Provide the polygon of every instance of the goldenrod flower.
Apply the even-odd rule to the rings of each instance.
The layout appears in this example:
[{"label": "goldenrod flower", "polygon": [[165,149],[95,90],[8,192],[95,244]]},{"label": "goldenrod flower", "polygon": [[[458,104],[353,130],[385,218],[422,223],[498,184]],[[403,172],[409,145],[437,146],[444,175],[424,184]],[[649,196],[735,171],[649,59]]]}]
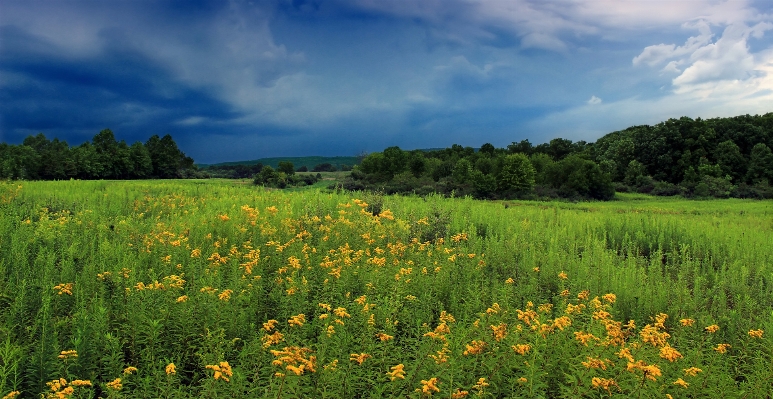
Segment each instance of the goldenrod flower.
[{"label": "goldenrod flower", "polygon": [[83,387],[88,386],[92,386],[90,380],[81,380],[77,379],[72,381],[71,380],[70,385],[73,386]]},{"label": "goldenrod flower", "polygon": [[491,307],[486,310],[486,313],[489,315],[494,314],[498,314],[501,310],[501,308],[499,304],[497,303],[493,303]]},{"label": "goldenrod flower", "polygon": [[598,369],[607,370],[607,362],[612,363],[609,359],[599,359],[588,356],[586,361],[580,363],[587,368],[591,369]]},{"label": "goldenrod flower", "polygon": [[486,344],[484,341],[477,340],[473,340],[470,344],[466,344],[466,349],[463,353],[464,356],[472,355],[476,355],[482,353],[485,348]]},{"label": "goldenrod flower", "polygon": [[21,392],[19,391],[12,391],[3,397],[2,399],[12,399],[19,395],[20,395]]},{"label": "goldenrod flower", "polygon": [[479,390],[477,391],[481,391],[486,387],[490,385],[490,384],[486,382],[486,378],[484,377],[482,377],[478,379],[477,383],[472,386],[472,389]]},{"label": "goldenrod flower", "polygon": [[205,368],[213,370],[214,372],[213,378],[216,380],[218,379],[222,379],[227,382],[231,382],[230,381],[229,377],[232,377],[233,373],[231,367],[227,361],[223,361],[216,365],[206,365]]},{"label": "goldenrod flower", "polygon": [[717,325],[716,324],[705,327],[705,331],[706,331],[710,333],[714,333],[720,329],[721,328]]},{"label": "goldenrod flower", "polygon": [[342,318],[347,318],[351,317],[346,308],[340,307],[339,307],[334,310],[334,313],[337,317]]},{"label": "goldenrod flower", "polygon": [[376,337],[380,339],[379,340],[383,342],[388,341],[394,338],[393,336],[383,333],[382,334],[381,332],[376,334]]},{"label": "goldenrod flower", "polygon": [[112,381],[107,383],[106,382],[106,386],[111,389],[118,391],[122,389],[122,383],[121,378],[117,378]]},{"label": "goldenrod flower", "polygon": [[680,321],[679,321],[682,326],[692,326],[695,322],[695,320],[690,318],[686,318],[684,319],[680,319]]},{"label": "goldenrod flower", "polygon": [[568,279],[568,275],[563,271],[559,273],[558,276],[560,279],[564,279],[564,280]]},{"label": "goldenrod flower", "polygon": [[457,391],[453,393],[452,392],[451,398],[454,399],[459,399],[467,396],[469,393],[468,391],[457,388]]},{"label": "goldenrod flower", "polygon": [[507,324],[503,323],[498,324],[500,325],[494,326],[489,326],[492,330],[492,334],[494,339],[499,342],[507,336]]},{"label": "goldenrod flower", "polygon": [[291,326],[303,326],[305,322],[305,314],[299,314],[295,316],[293,316],[288,320],[288,324]]},{"label": "goldenrod flower", "polygon": [[[508,278],[505,282],[506,284],[511,285],[515,283],[513,282],[515,282],[513,278]],[[465,391],[460,391],[463,392],[467,392]]]},{"label": "goldenrod flower", "polygon": [[603,389],[607,391],[610,391],[612,386],[618,386],[618,384],[612,379],[603,378],[597,377],[593,377],[591,382],[594,389]]},{"label": "goldenrod flower", "polygon": [[730,344],[721,343],[717,345],[717,346],[714,350],[720,353],[724,354],[731,346]]},{"label": "goldenrod flower", "polygon": [[589,290],[582,290],[577,296],[578,300],[586,300],[589,298],[590,292]]},{"label": "goldenrod flower", "polygon": [[531,348],[532,347],[528,344],[517,344],[510,347],[518,354],[521,355],[525,355]]},{"label": "goldenrod flower", "polygon": [[757,329],[759,330],[750,330],[748,333],[749,336],[753,338],[762,338],[764,331],[761,329]]},{"label": "goldenrod flower", "polygon": [[391,372],[386,373],[389,377],[391,381],[393,381],[397,379],[405,379],[405,377],[404,364],[399,364],[390,368]]},{"label": "goldenrod flower", "polygon": [[165,367],[165,371],[167,375],[172,375],[176,374],[176,367],[174,363],[170,363]]},{"label": "goldenrod flower", "polygon": [[665,346],[661,348],[660,353],[660,357],[668,360],[671,362],[673,362],[679,358],[683,357],[681,353],[680,353],[672,347],[670,345],[666,344]]},{"label": "goldenrod flower", "polygon": [[354,354],[354,353],[350,355],[350,361],[353,361],[358,363],[358,365],[362,365],[363,362],[368,358],[372,357],[372,356],[366,353]]},{"label": "goldenrod flower", "polygon": [[136,367],[130,366],[123,370],[123,374],[126,375],[130,375],[138,371],[138,370]]},{"label": "goldenrod flower", "polygon": [[263,324],[263,328],[265,331],[269,331],[273,330],[278,323],[278,321],[273,319],[271,319],[264,323]]},{"label": "goldenrod flower", "polygon": [[73,358],[77,358],[78,356],[77,351],[75,350],[64,350],[66,351],[61,351],[59,356],[58,354],[59,359],[67,360]]},{"label": "goldenrod flower", "polygon": [[616,295],[611,293],[610,293],[603,295],[602,298],[609,303],[612,304],[616,302]]},{"label": "goldenrod flower", "polygon": [[176,303],[181,303],[185,302],[190,298],[186,295],[182,295],[176,299]]},{"label": "goldenrod flower", "polygon": [[58,295],[62,295],[66,294],[69,295],[73,295],[72,291],[73,289],[73,283],[62,283],[53,287],[53,289],[58,291],[57,293]]},{"label": "goldenrod flower", "polygon": [[629,348],[623,348],[618,352],[616,353],[620,359],[624,358],[628,360],[628,362],[632,363],[634,362],[634,358],[633,358]]},{"label": "goldenrod flower", "polygon": [[422,387],[421,391],[426,394],[432,395],[433,392],[440,392],[439,388],[437,386],[438,382],[438,378],[434,377],[429,380],[421,380]]},{"label": "goldenrod flower", "polygon": [[688,383],[681,378],[678,378],[677,380],[673,382],[674,385],[678,385],[684,388],[687,388],[689,385],[689,383]]},{"label": "goldenrod flower", "polygon": [[695,367],[689,367],[691,368],[684,369],[685,375],[691,376],[695,376],[698,374],[696,373],[702,372],[702,369]]}]

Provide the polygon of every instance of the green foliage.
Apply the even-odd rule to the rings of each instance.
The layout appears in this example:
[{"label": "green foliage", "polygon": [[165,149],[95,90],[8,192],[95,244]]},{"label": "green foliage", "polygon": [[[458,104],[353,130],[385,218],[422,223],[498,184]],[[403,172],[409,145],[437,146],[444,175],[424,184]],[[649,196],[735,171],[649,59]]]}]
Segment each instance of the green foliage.
[{"label": "green foliage", "polygon": [[277,170],[282,173],[284,173],[289,176],[294,175],[295,173],[295,168],[292,162],[286,161],[281,161],[283,162],[279,162],[278,168]]},{"label": "green foliage", "polygon": [[765,179],[769,182],[773,182],[773,153],[769,147],[762,143],[758,143],[752,148],[748,171],[745,179],[749,182],[757,183]]},{"label": "green foliage", "polygon": [[[314,191],[286,192],[224,182],[160,181],[0,182],[0,395],[20,390],[22,397],[56,396],[47,383],[64,378],[74,397],[134,398],[139,397],[189,398],[394,397],[446,397],[468,390],[469,396],[526,398],[629,397],[763,398],[770,393],[771,338],[773,290],[769,289],[773,255],[770,206],[767,202],[732,199],[700,202],[635,194],[621,194],[618,201],[581,203],[513,201],[497,203],[429,195],[423,198]],[[89,380],[90,385],[77,386],[74,380]]]},{"label": "green foliage", "polygon": [[194,172],[193,160],[180,151],[171,136],[167,135],[162,138],[153,135],[146,143],[136,142],[130,146],[124,141],[117,141],[112,131],[108,129],[104,129],[94,136],[91,142],[86,142],[77,147],[70,147],[66,142],[56,139],[50,140],[42,133],[25,138],[23,144],[18,146],[0,144],[0,179],[29,180],[98,179],[117,179],[170,178],[190,177]]},{"label": "green foliage", "polygon": [[529,159],[524,153],[517,153],[504,157],[498,176],[497,184],[500,191],[506,191],[513,190],[523,192],[527,192],[531,190],[535,183],[535,178],[536,172]]}]

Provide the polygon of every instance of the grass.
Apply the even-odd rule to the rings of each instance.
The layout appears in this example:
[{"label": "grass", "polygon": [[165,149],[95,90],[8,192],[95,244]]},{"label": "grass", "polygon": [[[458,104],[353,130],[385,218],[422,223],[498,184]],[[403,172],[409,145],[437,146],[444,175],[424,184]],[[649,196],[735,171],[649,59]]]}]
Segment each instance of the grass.
[{"label": "grass", "polygon": [[611,202],[482,202],[466,198],[406,197],[332,193],[312,188],[290,192],[222,181],[82,181],[0,183],[0,395],[83,397],[466,397],[696,397],[769,398],[773,381],[773,312],[773,203],[760,201],[732,200],[697,201],[624,195]]}]

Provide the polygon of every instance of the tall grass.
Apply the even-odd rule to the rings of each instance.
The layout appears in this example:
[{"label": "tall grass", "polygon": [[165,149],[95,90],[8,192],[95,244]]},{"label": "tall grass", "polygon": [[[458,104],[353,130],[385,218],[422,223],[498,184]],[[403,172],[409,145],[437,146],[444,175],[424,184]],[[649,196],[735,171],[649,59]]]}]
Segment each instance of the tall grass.
[{"label": "tall grass", "polygon": [[0,183],[0,395],[98,397],[404,397],[481,395],[491,397],[683,397],[770,397],[773,378],[770,335],[773,331],[773,205],[769,202],[730,200],[702,202],[629,196],[608,203],[482,202],[464,198],[413,198],[315,191],[281,192],[217,181],[61,182]]}]

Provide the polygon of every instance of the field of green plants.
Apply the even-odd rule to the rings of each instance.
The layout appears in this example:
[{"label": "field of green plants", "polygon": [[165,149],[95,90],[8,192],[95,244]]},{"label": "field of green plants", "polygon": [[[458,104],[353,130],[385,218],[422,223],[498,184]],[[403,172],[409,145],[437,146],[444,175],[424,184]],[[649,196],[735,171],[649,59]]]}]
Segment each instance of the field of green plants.
[{"label": "field of green plants", "polygon": [[736,200],[696,201],[624,195],[612,202],[482,202],[467,198],[405,197],[314,190],[287,192],[219,181],[62,181],[0,183],[0,398],[56,398],[465,398],[771,398],[773,381],[773,202]]}]

